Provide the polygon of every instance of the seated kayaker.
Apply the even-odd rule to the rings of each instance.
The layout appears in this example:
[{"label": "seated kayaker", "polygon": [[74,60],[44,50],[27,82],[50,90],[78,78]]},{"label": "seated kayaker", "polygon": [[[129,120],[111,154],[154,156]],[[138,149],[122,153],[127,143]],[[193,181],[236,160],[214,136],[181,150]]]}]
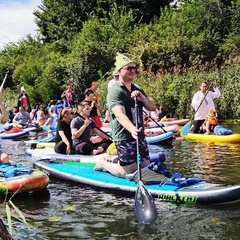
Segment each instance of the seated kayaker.
[{"label": "seated kayaker", "polygon": [[[4,128],[2,124],[3,123],[8,122],[9,118],[9,115],[6,109],[5,110],[5,106],[2,103],[2,92],[0,89],[0,131],[3,132],[4,130]],[[7,153],[3,151],[2,145],[0,143],[0,164],[10,163],[9,162],[9,158]],[[2,129],[3,131],[1,131]]]},{"label": "seated kayaker", "polygon": [[219,124],[216,116],[217,115],[215,110],[211,109],[210,109],[207,115],[203,124],[203,128],[206,132],[206,134],[208,134],[213,133],[214,129],[214,127],[218,125]]},{"label": "seated kayaker", "polygon": [[24,106],[20,106],[19,108],[19,112],[17,113],[16,114],[13,119],[13,127],[15,127],[24,128],[28,126],[28,124],[32,122],[30,115],[27,111],[26,111]]},{"label": "seated kayaker", "polygon": [[58,119],[57,120],[58,124],[57,125],[57,130],[55,140],[56,144],[54,148],[54,150],[56,153],[67,154],[71,154],[72,152],[72,136],[70,126],[70,122],[72,121],[74,114],[74,113],[72,109],[73,108],[67,107],[62,110]]},{"label": "seated kayaker", "polygon": [[[95,122],[90,118],[89,118],[91,110],[91,108],[88,102],[82,102],[78,105],[79,115],[71,121],[71,129],[73,142],[73,146],[75,153],[79,154],[88,155],[92,155],[90,154],[96,155],[105,152],[108,147],[112,142],[109,138],[108,135],[104,134],[97,126]],[[93,134],[100,136],[104,140],[100,142],[93,143],[90,139]]]}]

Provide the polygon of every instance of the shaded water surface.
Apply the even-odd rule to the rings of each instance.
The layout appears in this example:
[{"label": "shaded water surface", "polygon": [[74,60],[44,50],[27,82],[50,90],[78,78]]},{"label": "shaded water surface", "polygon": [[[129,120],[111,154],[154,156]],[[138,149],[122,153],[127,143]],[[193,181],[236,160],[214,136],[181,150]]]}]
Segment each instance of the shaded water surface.
[{"label": "shaded water surface", "polygon": [[[156,200],[158,211],[158,218],[152,225],[142,225],[137,223],[134,218],[134,199],[94,190],[90,188],[86,188],[52,179],[48,187],[47,191],[35,195],[13,199],[13,202],[19,207],[26,217],[33,225],[31,231],[19,229],[17,234],[20,239],[133,239],[198,239],[239,239],[240,219],[240,204],[217,206],[176,205],[171,203],[167,203]],[[233,183],[240,184],[240,155],[239,148],[240,144],[228,144],[204,143],[184,140],[180,138],[176,138],[173,143],[163,146],[152,145],[150,148],[151,152],[163,151],[166,155],[166,165],[173,172],[183,173],[187,176],[192,176],[201,177],[203,180],[215,183]],[[17,142],[9,141],[4,141],[3,144],[6,149],[11,155],[11,160],[18,162],[24,162],[30,165],[32,160],[24,155],[24,147]],[[63,207],[76,205],[74,210],[63,211]],[[51,222],[48,220],[53,217],[57,217],[59,221]]]}]

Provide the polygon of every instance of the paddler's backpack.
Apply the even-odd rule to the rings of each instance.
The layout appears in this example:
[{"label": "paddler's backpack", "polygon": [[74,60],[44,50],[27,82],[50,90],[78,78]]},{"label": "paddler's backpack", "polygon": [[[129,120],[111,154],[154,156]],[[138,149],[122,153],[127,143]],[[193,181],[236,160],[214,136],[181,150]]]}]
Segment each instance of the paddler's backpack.
[{"label": "paddler's backpack", "polygon": [[[163,159],[159,157],[159,159],[152,163],[151,163],[146,167],[141,170],[142,182],[146,185],[158,185],[156,184],[163,185],[170,185],[178,187],[184,187],[201,182],[202,180],[201,178],[193,177],[185,178],[182,174],[174,173],[174,174],[169,171],[166,167],[164,163],[165,159]],[[133,175],[133,179],[137,184],[138,180],[138,171]]]},{"label": "paddler's backpack", "polygon": [[220,125],[216,125],[214,128],[214,134],[221,135],[230,135],[234,132],[232,130],[225,128]]},{"label": "paddler's backpack", "polygon": [[[159,184],[165,180],[171,177],[171,174],[169,170],[167,169],[165,163],[164,165],[165,158],[160,157],[160,155],[159,154],[159,159],[156,159],[156,161],[151,163],[147,166],[141,170],[141,172],[142,182],[147,185],[150,185]],[[134,174],[133,179],[136,182],[138,182],[138,171]]]}]

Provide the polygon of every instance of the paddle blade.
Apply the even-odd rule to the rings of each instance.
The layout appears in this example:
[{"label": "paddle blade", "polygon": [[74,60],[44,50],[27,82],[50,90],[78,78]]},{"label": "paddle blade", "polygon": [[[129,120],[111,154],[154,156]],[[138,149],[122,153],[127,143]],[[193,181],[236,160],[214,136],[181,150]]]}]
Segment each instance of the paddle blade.
[{"label": "paddle blade", "polygon": [[190,121],[184,125],[181,129],[182,130],[180,130],[182,135],[187,135],[189,132],[190,131],[191,121]]},{"label": "paddle blade", "polygon": [[134,212],[136,220],[140,223],[145,224],[149,224],[155,221],[157,217],[157,209],[154,200],[152,196],[145,187],[141,180],[140,182],[139,180],[137,191],[135,197],[135,207]]}]

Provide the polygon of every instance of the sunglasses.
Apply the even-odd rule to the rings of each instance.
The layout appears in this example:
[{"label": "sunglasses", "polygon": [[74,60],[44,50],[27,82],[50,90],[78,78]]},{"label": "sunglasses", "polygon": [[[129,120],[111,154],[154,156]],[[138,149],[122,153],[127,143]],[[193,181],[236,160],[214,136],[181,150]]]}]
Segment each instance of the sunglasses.
[{"label": "sunglasses", "polygon": [[66,115],[72,114],[73,116],[74,112],[71,112]]},{"label": "sunglasses", "polygon": [[129,66],[125,68],[121,68],[128,71],[130,71],[136,70],[136,67],[134,66]]}]

